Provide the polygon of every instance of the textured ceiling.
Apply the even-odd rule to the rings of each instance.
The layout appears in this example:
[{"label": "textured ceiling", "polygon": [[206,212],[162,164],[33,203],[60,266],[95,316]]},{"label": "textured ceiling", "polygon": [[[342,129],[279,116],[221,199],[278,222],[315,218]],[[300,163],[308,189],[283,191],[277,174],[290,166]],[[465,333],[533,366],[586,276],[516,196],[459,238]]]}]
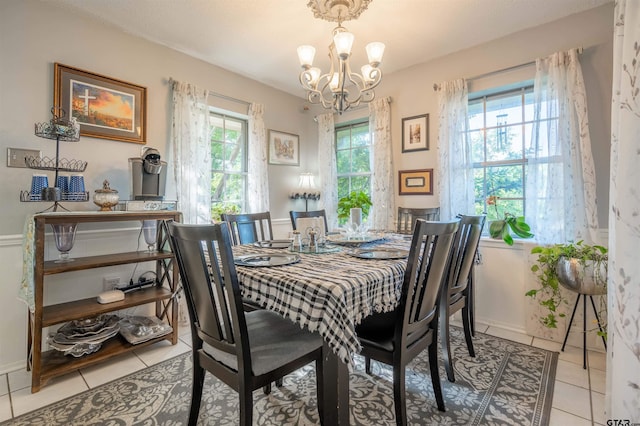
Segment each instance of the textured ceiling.
[{"label": "textured ceiling", "polygon": [[[295,49],[302,44],[312,44],[317,50],[314,65],[322,67],[325,73],[328,67],[327,47],[331,41],[331,31],[337,24],[314,18],[306,0],[40,0],[48,3],[90,15],[125,31],[182,52],[295,95],[303,97],[303,92],[298,82],[299,66]],[[614,1],[610,0],[374,0],[357,20],[342,23],[355,37],[352,59],[354,71],[367,61],[364,46],[371,41],[382,41],[387,45],[381,69],[386,74],[526,29]]]}]

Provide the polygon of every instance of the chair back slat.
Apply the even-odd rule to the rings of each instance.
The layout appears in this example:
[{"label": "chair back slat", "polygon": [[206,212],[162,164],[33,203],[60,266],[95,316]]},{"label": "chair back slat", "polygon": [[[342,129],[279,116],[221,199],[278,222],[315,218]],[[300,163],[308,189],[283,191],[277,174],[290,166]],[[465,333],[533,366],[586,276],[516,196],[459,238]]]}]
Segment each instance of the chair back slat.
[{"label": "chair back slat", "polygon": [[475,258],[483,227],[485,223],[486,219],[485,215],[470,216],[466,215],[457,215],[460,219],[460,226],[456,234],[452,248],[451,261],[446,279],[448,291],[448,295],[451,296],[463,291],[467,288],[469,277]]},{"label": "chair back slat", "polygon": [[398,207],[397,218],[397,233],[408,234],[413,233],[415,220],[418,219],[422,219],[426,221],[440,221],[440,207],[430,208],[412,208]]},{"label": "chair back slat", "polygon": [[227,222],[231,232],[232,240],[234,245],[243,244],[250,244],[259,241],[273,239],[273,235],[270,212],[263,212],[259,213],[229,214],[221,214],[222,221]]},{"label": "chair back slat", "polygon": [[325,232],[329,231],[327,219],[325,210],[307,211],[290,211],[290,216],[293,230],[297,230],[297,218],[301,218],[322,217],[324,220]]},{"label": "chair back slat", "polygon": [[169,228],[172,249],[175,254],[182,282],[187,298],[187,304],[195,331],[202,340],[216,348],[234,354],[241,353],[242,349],[237,345],[246,343],[237,339],[246,328],[239,287],[231,250],[231,240],[227,223],[223,222],[219,224],[207,225],[193,225],[170,223]]},{"label": "chair back slat", "polygon": [[459,221],[443,222],[428,222],[418,218],[415,224],[413,236],[405,273],[400,304],[400,308],[404,310],[404,332],[406,336],[423,328],[424,333],[435,315],[437,308],[437,301],[444,275],[449,261],[452,244]]}]

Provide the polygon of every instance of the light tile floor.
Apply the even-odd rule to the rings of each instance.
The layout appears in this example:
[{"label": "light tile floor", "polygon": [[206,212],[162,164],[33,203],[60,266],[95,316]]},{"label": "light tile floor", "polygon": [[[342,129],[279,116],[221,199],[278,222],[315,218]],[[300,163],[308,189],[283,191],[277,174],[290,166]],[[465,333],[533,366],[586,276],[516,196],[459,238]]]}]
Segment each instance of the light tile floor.
[{"label": "light tile floor", "polygon": [[[186,327],[179,329],[180,342],[176,345],[171,345],[167,342],[159,343],[113,359],[107,362],[53,379],[37,393],[32,394],[30,390],[30,373],[24,370],[16,371],[0,375],[0,422],[9,420],[20,415],[82,392],[190,350],[190,330]],[[560,352],[551,413],[550,426],[590,426],[607,424],[604,414],[605,370],[605,353],[588,351],[587,369],[582,369],[582,348],[568,346],[560,353],[561,344],[529,336],[500,328],[477,324],[477,331],[549,350]]]}]

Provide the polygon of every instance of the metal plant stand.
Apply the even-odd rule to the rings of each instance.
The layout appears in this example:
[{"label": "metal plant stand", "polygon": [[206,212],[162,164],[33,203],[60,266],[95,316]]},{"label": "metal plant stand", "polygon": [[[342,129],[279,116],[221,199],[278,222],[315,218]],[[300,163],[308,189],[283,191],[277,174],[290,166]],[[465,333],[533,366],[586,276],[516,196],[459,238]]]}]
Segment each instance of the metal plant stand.
[{"label": "metal plant stand", "polygon": [[587,319],[587,296],[590,300],[601,335],[605,349],[607,348],[606,340],[604,336],[604,331],[593,299],[593,295],[602,295],[606,294],[606,262],[601,264],[592,264],[585,265],[580,263],[578,259],[561,258],[558,263],[556,270],[559,282],[562,286],[570,290],[578,293],[571,317],[566,332],[561,350],[564,351],[579,302],[581,297],[583,301],[583,369],[587,368],[586,363],[587,349],[586,345]]}]

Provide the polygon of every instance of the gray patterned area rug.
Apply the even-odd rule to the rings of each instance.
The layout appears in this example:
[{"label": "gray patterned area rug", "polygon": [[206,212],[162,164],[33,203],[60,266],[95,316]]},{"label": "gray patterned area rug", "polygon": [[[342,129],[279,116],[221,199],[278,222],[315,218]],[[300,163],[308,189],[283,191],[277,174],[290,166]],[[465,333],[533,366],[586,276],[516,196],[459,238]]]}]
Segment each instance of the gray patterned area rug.
[{"label": "gray patterned area rug", "polygon": [[[559,354],[480,333],[474,339],[476,358],[469,357],[461,329],[454,327],[452,331],[453,351],[455,359],[456,383],[449,383],[441,365],[441,379],[447,412],[437,411],[432,388],[426,350],[407,367],[406,387],[408,420],[410,425],[548,425],[557,363]],[[186,353],[125,377],[19,417],[7,423],[13,425],[83,425],[182,425],[187,423],[191,390],[191,353]],[[254,425],[319,425],[316,402],[315,368],[310,365],[284,378],[284,387],[276,388],[267,396],[260,390],[254,391]],[[372,376],[364,373],[364,358],[358,356],[350,378],[350,424],[355,425],[395,425],[392,388],[392,369],[377,362],[372,362]],[[239,402],[236,392],[207,373],[199,425],[238,425]]]}]

